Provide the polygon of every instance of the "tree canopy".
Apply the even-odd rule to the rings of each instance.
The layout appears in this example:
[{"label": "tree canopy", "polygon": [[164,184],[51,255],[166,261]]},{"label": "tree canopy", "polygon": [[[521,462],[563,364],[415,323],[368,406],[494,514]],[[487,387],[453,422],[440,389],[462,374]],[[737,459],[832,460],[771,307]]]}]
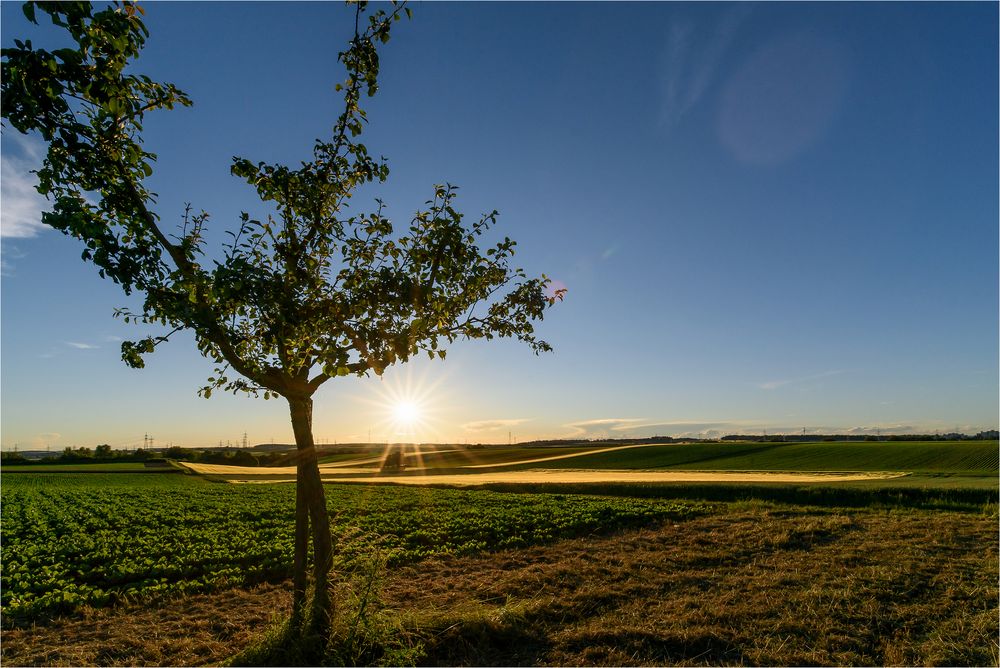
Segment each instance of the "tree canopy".
[{"label": "tree canopy", "polygon": [[[359,138],[368,119],[360,100],[376,93],[380,59],[375,45],[388,42],[391,24],[410,11],[401,5],[365,16],[364,2],[355,6],[356,33],[341,58],[348,75],[336,88],[343,93],[344,107],[329,139],[316,139],[309,159],[294,167],[235,157],[229,171],[247,182],[275,213],[259,220],[245,213],[226,231],[230,238],[218,258],[206,254],[204,234],[210,215],[188,209],[176,234],[167,234],[155,209],[155,195],[145,185],[157,157],[141,147],[145,114],[192,102],[176,85],[159,83],[129,69],[148,37],[140,6],[127,4],[96,11],[86,2],[26,3],[25,14],[33,22],[39,10],[68,31],[79,47],[48,51],[16,39],[14,48],[4,50],[3,117],[20,132],[38,132],[49,145],[38,189],[54,203],[42,221],[84,242],[83,256],[130,294],[134,289],[145,294],[141,310],[120,309],[122,318],[194,331],[199,350],[219,367],[200,391],[207,397],[218,387],[229,391],[307,397],[333,376],[377,374],[422,352],[444,359],[447,345],[459,338],[516,337],[538,352],[550,347],[534,335],[533,324],[563,293],[546,294],[546,277],[530,278],[510,264],[516,245],[509,237],[482,251],[482,237],[497,221],[497,211],[489,212],[467,227],[455,206],[456,186],[435,185],[431,199],[398,232],[378,199],[370,212],[352,212],[351,196],[360,185],[386,181],[389,171],[385,158],[375,158]],[[138,367],[169,334],[122,343],[122,357],[129,366]]]},{"label": "tree canopy", "polygon": [[[200,393],[209,398],[216,389],[287,399],[298,452],[297,468],[293,623],[324,639],[330,631],[331,600],[327,585],[333,550],[325,498],[312,433],[312,396],[324,382],[338,376],[377,374],[420,353],[444,359],[448,345],[460,338],[516,337],[538,353],[551,347],[535,336],[533,325],[564,293],[546,293],[547,277],[532,278],[510,264],[516,244],[508,238],[482,249],[483,238],[498,220],[494,210],[467,226],[455,206],[457,187],[440,184],[404,229],[396,230],[379,199],[369,211],[356,213],[348,206],[360,185],[385,182],[389,172],[385,159],[374,157],[359,138],[368,120],[360,101],[378,91],[379,45],[388,41],[392,24],[410,13],[403,3],[367,14],[364,1],[354,6],[354,36],[339,57],[347,78],[337,86],[345,103],[328,139],[316,139],[309,158],[294,167],[234,157],[229,172],[247,182],[274,213],[258,219],[245,212],[225,230],[230,240],[214,256],[206,251],[205,232],[210,216],[187,207],[177,233],[165,232],[148,184],[157,157],[143,148],[143,121],[149,112],[193,104],[178,87],[134,73],[133,65],[148,37],[141,6],[126,3],[97,10],[88,2],[27,3],[23,13],[34,23],[40,12],[66,31],[77,47],[47,51],[21,39],[2,51],[2,117],[19,132],[37,132],[48,145],[37,188],[53,203],[43,222],[83,242],[83,256],[126,292],[143,294],[142,308],[116,311],[124,320],[163,326],[168,333],[122,343],[122,358],[131,367],[143,367],[144,357],[176,331],[192,330],[199,351],[217,364]],[[310,535],[313,549],[313,595],[309,625],[304,624]]]}]

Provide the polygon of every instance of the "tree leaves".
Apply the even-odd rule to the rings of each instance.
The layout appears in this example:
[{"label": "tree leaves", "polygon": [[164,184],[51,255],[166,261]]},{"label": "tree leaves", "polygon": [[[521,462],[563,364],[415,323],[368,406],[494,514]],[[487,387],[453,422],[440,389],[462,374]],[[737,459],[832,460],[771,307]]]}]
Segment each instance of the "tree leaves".
[{"label": "tree leaves", "polygon": [[[347,75],[337,87],[345,102],[329,140],[316,139],[310,159],[294,167],[234,157],[229,171],[252,187],[261,201],[273,204],[275,214],[259,221],[243,212],[218,257],[206,258],[203,232],[210,218],[187,207],[176,235],[162,233],[153,195],[142,184],[151,174],[154,155],[142,149],[141,125],[147,112],[192,104],[180,89],[130,72],[148,34],[136,4],[96,11],[89,2],[25,4],[25,16],[34,23],[37,8],[66,30],[77,46],[48,52],[21,41],[3,51],[2,116],[21,132],[38,131],[48,143],[48,154],[39,174],[39,190],[55,201],[44,221],[85,244],[83,256],[128,293],[136,289],[145,295],[141,313],[118,312],[128,320],[192,331],[199,351],[219,366],[200,394],[208,398],[214,389],[270,396],[308,397],[329,378],[377,373],[424,350],[430,358],[446,359],[446,346],[460,338],[512,337],[526,342],[536,353],[551,348],[535,338],[533,325],[565,292],[546,297],[547,278],[531,279],[509,264],[517,246],[509,237],[482,250],[479,245],[498,220],[494,210],[467,227],[455,205],[457,188],[450,184],[434,185],[432,197],[400,232],[384,214],[381,200],[371,212],[346,216],[347,204],[360,186],[386,180],[390,168],[357,140],[369,120],[360,100],[377,92],[380,62],[377,46],[389,42],[391,24],[411,11],[401,3],[362,18],[364,2],[354,7],[359,30],[340,57]],[[122,361],[136,369],[165,337],[122,343]]]}]

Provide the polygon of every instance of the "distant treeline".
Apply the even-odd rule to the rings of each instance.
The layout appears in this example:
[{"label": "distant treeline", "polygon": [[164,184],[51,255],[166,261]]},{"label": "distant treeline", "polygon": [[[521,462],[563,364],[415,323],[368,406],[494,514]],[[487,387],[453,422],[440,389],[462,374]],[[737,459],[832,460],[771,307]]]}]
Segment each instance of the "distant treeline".
[{"label": "distant treeline", "polygon": [[823,441],[827,442],[844,441],[944,441],[967,440],[997,440],[1000,435],[997,430],[990,430],[971,435],[957,433],[935,434],[884,434],[880,435],[864,434],[804,434],[743,435],[728,435],[721,438],[722,441],[781,442],[806,442]]},{"label": "distant treeline", "polygon": [[[697,442],[717,439],[675,438],[667,436],[654,436],[645,438],[631,438],[613,439],[609,438],[597,439],[553,439],[529,441],[522,441],[514,444],[519,447],[535,447],[558,446],[567,447],[571,446],[604,444],[613,445],[646,444],[681,442]],[[478,447],[485,447],[484,444]]]},{"label": "distant treeline", "polygon": [[864,434],[741,434],[726,435],[720,438],[704,438],[657,436],[644,438],[600,439],[556,439],[518,442],[518,447],[564,447],[601,444],[616,445],[692,442],[746,441],[753,442],[782,442],[851,441],[855,442],[872,441],[915,441],[996,440],[1000,435],[996,429],[972,435],[957,433],[935,434],[884,434],[880,435]]},{"label": "distant treeline", "polygon": [[256,453],[240,449],[215,450],[186,448],[175,446],[155,451],[139,449],[133,451],[113,450],[108,444],[101,444],[92,449],[88,447],[66,448],[59,454],[37,459],[28,459],[18,452],[0,452],[0,464],[33,464],[42,466],[52,464],[106,463],[119,462],[147,462],[170,459],[215,464],[225,464],[239,466],[282,466],[289,458],[289,454],[280,452]]}]

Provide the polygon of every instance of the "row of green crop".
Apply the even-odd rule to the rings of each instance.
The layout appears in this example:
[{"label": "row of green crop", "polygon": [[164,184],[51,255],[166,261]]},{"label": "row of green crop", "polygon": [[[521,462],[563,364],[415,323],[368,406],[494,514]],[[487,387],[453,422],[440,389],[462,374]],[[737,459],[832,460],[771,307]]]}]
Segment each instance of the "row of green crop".
[{"label": "row of green crop", "polygon": [[[996,473],[1000,468],[997,441],[915,442],[880,442],[755,443],[736,442],[676,444],[624,449],[582,456],[553,462],[556,467],[626,469],[654,469],[658,468],[722,470],[841,471],[885,471],[975,473]],[[520,468],[531,468],[530,463]]]},{"label": "row of green crop", "polygon": [[[22,623],[72,611],[82,605],[100,606],[145,597],[209,590],[223,586],[281,579],[290,576],[294,496],[291,486],[211,485],[194,481],[154,483],[143,481],[134,487],[102,483],[95,474],[85,476],[88,482],[53,475],[46,486],[15,475],[4,479],[0,584],[5,622]],[[328,486],[332,526],[342,564],[378,549],[389,564],[405,563],[440,554],[461,554],[515,547],[667,519],[680,519],[706,510],[706,505],[675,501],[555,495],[518,495],[492,492],[391,487]]]}]

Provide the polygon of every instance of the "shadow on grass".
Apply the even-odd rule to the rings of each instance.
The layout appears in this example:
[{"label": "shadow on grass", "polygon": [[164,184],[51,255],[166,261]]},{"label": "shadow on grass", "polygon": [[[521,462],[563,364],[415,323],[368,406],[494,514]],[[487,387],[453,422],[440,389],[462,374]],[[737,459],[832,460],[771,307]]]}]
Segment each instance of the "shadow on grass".
[{"label": "shadow on grass", "polygon": [[627,659],[660,665],[688,664],[695,663],[713,665],[743,665],[745,660],[738,647],[713,634],[695,633],[688,635],[660,635],[639,630],[605,631],[601,630],[580,634],[567,643],[566,648],[571,651],[577,651],[591,665],[612,665],[620,663]]}]

